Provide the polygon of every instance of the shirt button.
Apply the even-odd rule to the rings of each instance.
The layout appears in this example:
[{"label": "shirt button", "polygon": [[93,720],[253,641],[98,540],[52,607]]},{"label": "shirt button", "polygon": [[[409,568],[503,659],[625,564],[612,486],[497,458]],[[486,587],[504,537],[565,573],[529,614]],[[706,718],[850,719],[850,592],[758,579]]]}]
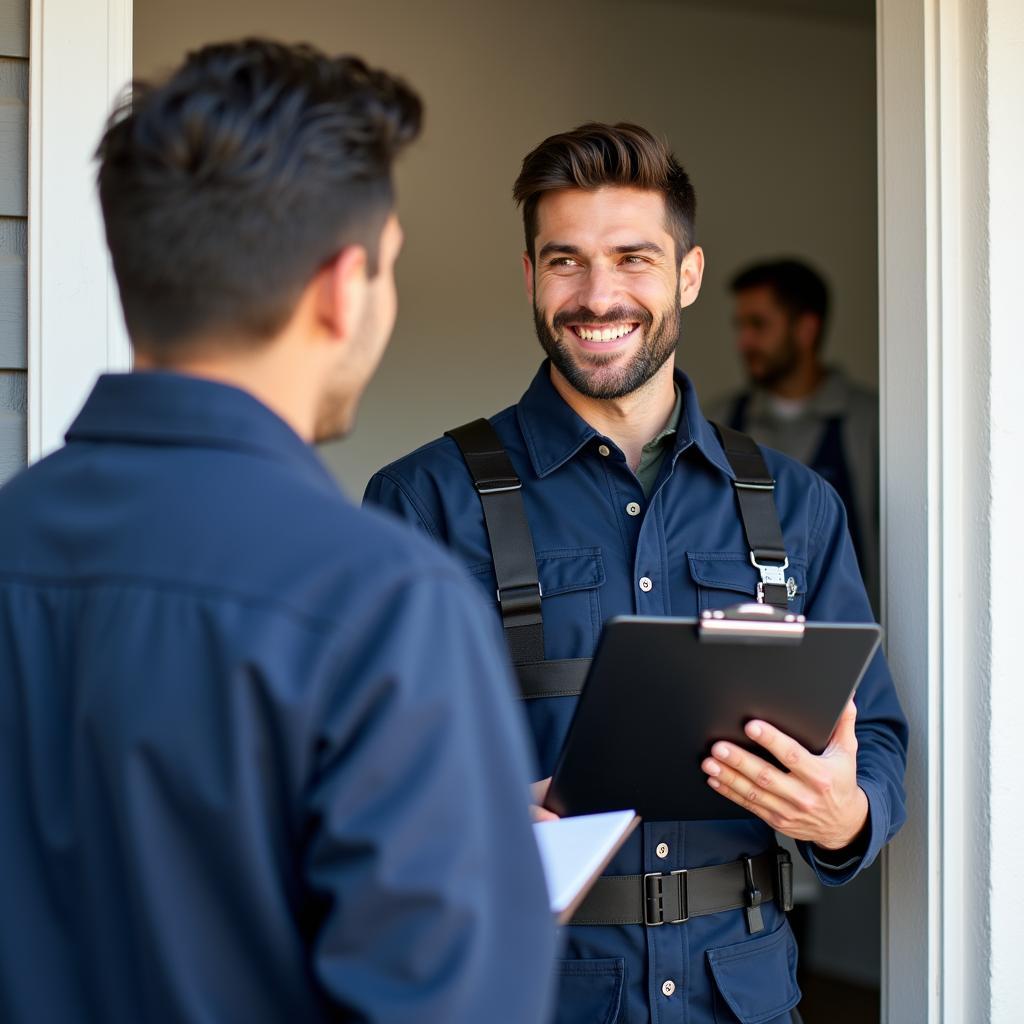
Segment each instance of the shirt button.
[{"label": "shirt button", "polygon": [[606,444],[601,444],[598,448],[599,454],[604,457],[608,457],[611,452],[610,448]]},{"label": "shirt button", "polygon": [[662,992],[666,997],[670,997],[674,994],[676,987],[674,982],[670,979],[665,981],[662,986]]},{"label": "shirt button", "polygon": [[640,578],[639,585],[642,592],[650,592],[653,588],[653,583],[651,579],[645,576]]},{"label": "shirt button", "polygon": [[626,505],[626,511],[628,515],[634,517],[640,514],[641,510],[641,506],[636,502],[631,502]]},{"label": "shirt button", "polygon": [[658,858],[663,859],[667,858],[669,853],[669,846],[665,843],[659,843],[656,848],[656,854]]}]

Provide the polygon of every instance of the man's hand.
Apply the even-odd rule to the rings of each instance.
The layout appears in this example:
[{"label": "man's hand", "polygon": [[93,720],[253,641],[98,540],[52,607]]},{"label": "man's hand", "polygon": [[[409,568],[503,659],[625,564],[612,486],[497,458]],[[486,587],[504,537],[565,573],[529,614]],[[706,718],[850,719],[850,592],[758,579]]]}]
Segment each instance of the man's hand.
[{"label": "man's hand", "polygon": [[552,776],[531,784],[532,802],[530,809],[533,821],[558,820],[559,816],[543,807],[542,805],[551,782]]},{"label": "man's hand", "polygon": [[857,783],[856,766],[857,739],[855,734],[856,709],[852,699],[843,712],[827,748],[821,755],[813,755],[794,740],[763,721],[753,720],[744,727],[748,736],[771,753],[787,771],[781,771],[758,756],[723,742],[714,743],[711,756],[702,763],[709,785],[722,795],[758,816],[777,831],[794,839],[809,841],[826,849],[837,850],[849,845],[865,824],[868,814],[868,799]]}]

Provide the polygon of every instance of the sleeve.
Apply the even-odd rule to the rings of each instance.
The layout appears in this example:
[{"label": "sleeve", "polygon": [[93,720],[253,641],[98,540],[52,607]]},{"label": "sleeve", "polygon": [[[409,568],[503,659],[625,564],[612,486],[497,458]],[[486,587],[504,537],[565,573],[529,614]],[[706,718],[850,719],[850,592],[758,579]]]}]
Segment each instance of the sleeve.
[{"label": "sleeve", "polygon": [[[823,851],[806,842],[797,844],[823,885],[840,885],[850,880],[873,862],[884,845],[900,830],[906,818],[904,779],[908,740],[908,727],[884,655],[879,649],[865,674],[854,699],[857,707],[858,782],[868,799],[870,815],[863,831],[846,850]],[[845,510],[837,494],[825,481],[818,479],[819,511],[811,537],[808,594],[805,612],[809,620],[854,622],[874,620],[847,527]]]},{"label": "sleeve", "polygon": [[430,1024],[494,1019],[496,1006],[507,1020],[543,1020],[551,1003],[555,929],[529,815],[529,759],[524,727],[512,699],[513,681],[490,614],[453,569],[450,577],[420,576],[375,603],[342,631],[360,638],[335,680],[333,698],[320,726],[316,772],[307,793],[304,865],[311,929],[312,967],[329,1000],[349,1020]]},{"label": "sleeve", "polygon": [[403,485],[399,478],[386,470],[382,470],[375,474],[370,480],[364,493],[363,506],[375,506],[396,515],[404,521],[427,533],[434,539],[443,543],[444,539],[434,518],[421,500],[412,489]]}]

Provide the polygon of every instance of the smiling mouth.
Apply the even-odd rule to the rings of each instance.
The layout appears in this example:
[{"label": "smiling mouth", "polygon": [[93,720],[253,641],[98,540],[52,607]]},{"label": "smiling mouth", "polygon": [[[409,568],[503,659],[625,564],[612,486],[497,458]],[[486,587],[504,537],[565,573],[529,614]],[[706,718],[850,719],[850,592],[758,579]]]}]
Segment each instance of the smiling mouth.
[{"label": "smiling mouth", "polygon": [[639,327],[639,322],[621,322],[616,324],[596,325],[590,327],[582,325],[569,325],[569,329],[581,340],[593,342],[609,342],[618,340],[630,334]]}]

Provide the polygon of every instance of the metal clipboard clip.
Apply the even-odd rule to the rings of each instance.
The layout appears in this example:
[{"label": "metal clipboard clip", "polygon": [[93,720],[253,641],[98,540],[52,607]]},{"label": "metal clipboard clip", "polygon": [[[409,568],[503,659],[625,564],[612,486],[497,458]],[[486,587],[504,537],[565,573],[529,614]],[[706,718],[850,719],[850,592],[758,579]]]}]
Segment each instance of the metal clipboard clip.
[{"label": "metal clipboard clip", "polygon": [[798,644],[802,641],[805,631],[805,616],[785,612],[768,604],[744,603],[722,610],[707,610],[702,613],[698,625],[698,640],[703,643]]}]

